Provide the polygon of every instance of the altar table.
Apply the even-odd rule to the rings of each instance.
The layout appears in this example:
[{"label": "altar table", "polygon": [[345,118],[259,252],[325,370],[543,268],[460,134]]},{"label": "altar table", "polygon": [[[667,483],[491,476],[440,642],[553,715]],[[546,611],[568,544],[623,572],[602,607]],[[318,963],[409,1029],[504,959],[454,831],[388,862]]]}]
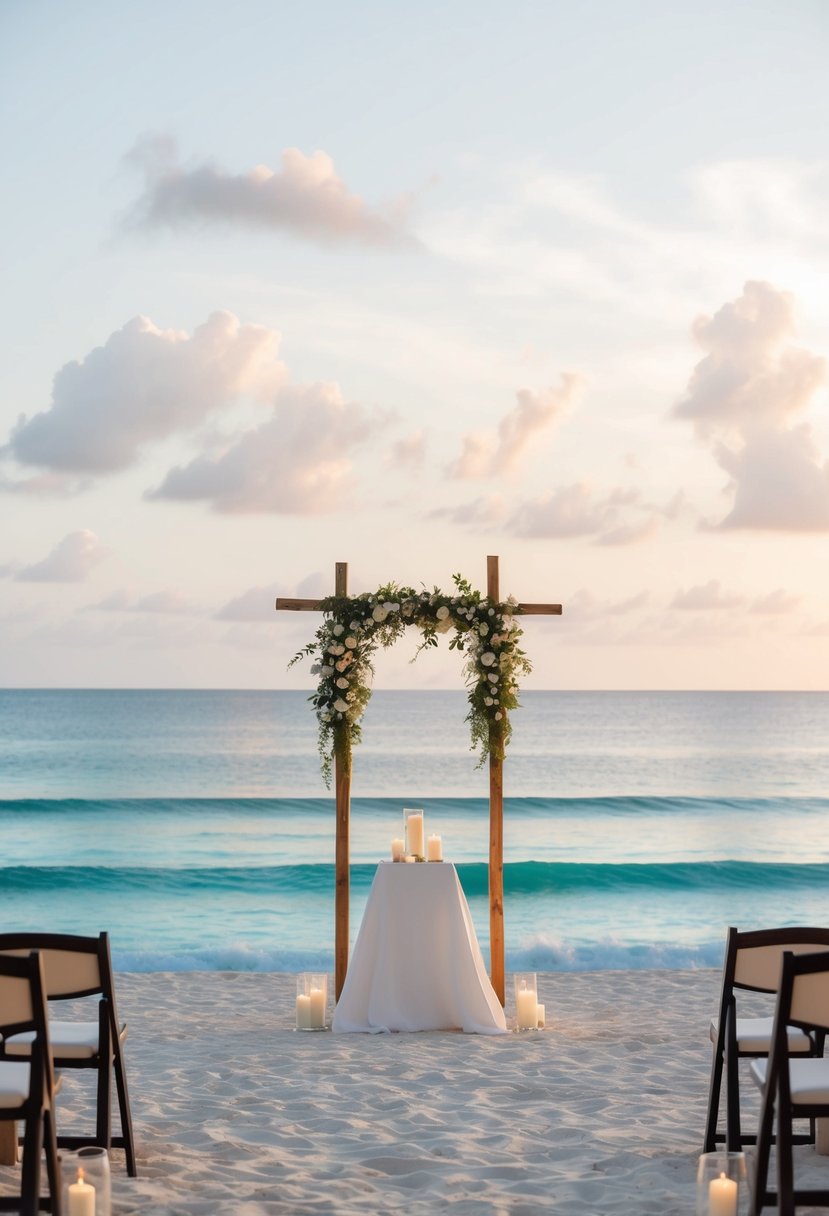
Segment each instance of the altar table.
[{"label": "altar table", "polygon": [[466,899],[452,863],[403,863],[381,862],[377,868],[332,1026],[334,1032],[374,1032],[461,1029],[467,1033],[494,1034],[507,1033],[504,1012],[487,976]]}]

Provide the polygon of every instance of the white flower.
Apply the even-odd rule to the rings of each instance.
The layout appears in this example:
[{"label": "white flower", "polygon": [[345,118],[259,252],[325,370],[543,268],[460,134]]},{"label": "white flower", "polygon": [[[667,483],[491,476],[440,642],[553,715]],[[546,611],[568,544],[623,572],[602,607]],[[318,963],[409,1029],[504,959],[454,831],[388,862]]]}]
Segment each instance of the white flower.
[{"label": "white flower", "polygon": [[329,665],[325,665],[320,668],[320,676],[328,677],[332,675],[334,671],[334,667]]},{"label": "white flower", "polygon": [[338,637],[344,632],[345,628],[341,623],[338,623],[333,626],[333,631],[334,635]]},{"label": "white flower", "polygon": [[489,696],[487,696],[483,699],[485,699],[485,703],[487,706],[491,706],[495,703],[493,698]]},{"label": "white flower", "polygon": [[351,651],[357,646],[357,642],[356,638],[352,636],[348,636],[345,640],[345,644]]},{"label": "white flower", "polygon": [[502,712],[498,711],[494,716],[496,721],[497,720],[501,720],[503,716]]},{"label": "white flower", "polygon": [[336,684],[338,688],[343,689],[349,689],[349,680],[346,678],[341,676],[336,680]]},{"label": "white flower", "polygon": [[320,674],[320,666],[317,662],[311,665],[310,672],[312,675],[316,675]]},{"label": "white flower", "polygon": [[494,608],[490,607],[488,611],[488,615],[492,616],[496,614]]},{"label": "white flower", "polygon": [[360,621],[351,621],[350,626],[351,630],[356,632],[360,630]]},{"label": "white flower", "polygon": [[372,616],[375,622],[380,623],[384,622],[388,615],[388,611],[382,606],[378,605],[373,609]]},{"label": "white flower", "polygon": [[450,613],[449,609],[446,605],[442,605],[437,609],[436,614],[437,619],[442,621],[449,617]]},{"label": "white flower", "polygon": [[489,626],[485,623],[481,623],[478,627],[479,633],[482,637],[487,635],[489,631]]},{"label": "white flower", "polygon": [[493,684],[497,684],[498,680],[498,675],[494,673],[489,673],[488,677],[489,681],[493,683]]},{"label": "white flower", "polygon": [[493,652],[489,651],[482,654],[480,660],[482,665],[487,667],[492,666],[495,662],[495,655]]},{"label": "white flower", "polygon": [[399,611],[400,605],[392,602],[386,602],[382,605],[388,613]]},{"label": "white flower", "polygon": [[339,644],[333,641],[327,648],[327,652],[332,655],[336,655],[340,652]]},{"label": "white flower", "polygon": [[347,702],[341,698],[338,698],[334,703],[334,708],[341,714],[347,711],[349,707]]}]

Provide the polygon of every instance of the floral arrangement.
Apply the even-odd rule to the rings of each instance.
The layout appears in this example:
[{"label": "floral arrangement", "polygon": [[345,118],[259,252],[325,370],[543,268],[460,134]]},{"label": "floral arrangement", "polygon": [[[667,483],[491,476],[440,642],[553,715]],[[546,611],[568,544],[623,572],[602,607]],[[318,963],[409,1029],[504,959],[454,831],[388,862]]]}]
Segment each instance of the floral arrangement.
[{"label": "floral arrangement", "polygon": [[471,749],[479,753],[479,768],[491,754],[502,759],[511,735],[509,711],[518,706],[518,675],[530,673],[531,665],[518,643],[523,633],[516,619],[519,609],[512,597],[502,604],[487,599],[458,574],[453,576],[456,592],[448,595],[438,589],[419,592],[390,582],[375,592],[354,597],[328,597],[319,604],[325,618],[312,641],[295,655],[289,667],[307,656],[312,659],[311,673],[319,677],[316,692],[309,698],[315,708],[319,726],[319,746],[324,780],[330,786],[334,756],[349,765],[352,746],[361,740],[361,719],[370,698],[374,655],[378,647],[388,648],[412,625],[421,631],[422,639],[415,656],[423,649],[438,645],[438,635],[452,633],[448,647],[465,653],[465,680],[468,692]]}]

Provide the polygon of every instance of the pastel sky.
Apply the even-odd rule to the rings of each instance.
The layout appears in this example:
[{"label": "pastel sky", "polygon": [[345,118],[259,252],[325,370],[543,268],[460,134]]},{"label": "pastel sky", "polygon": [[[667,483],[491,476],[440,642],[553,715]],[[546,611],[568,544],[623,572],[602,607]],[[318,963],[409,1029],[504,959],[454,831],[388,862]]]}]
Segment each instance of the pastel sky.
[{"label": "pastel sky", "polygon": [[[488,553],[501,555],[502,593],[564,604],[564,617],[527,621],[534,688],[829,688],[829,6],[821,0],[624,0],[469,2],[214,0],[4,0],[0,5],[0,113],[3,145],[0,417],[0,681],[7,687],[310,687],[310,672],[285,666],[315,628],[315,618],[274,613],[274,596],[333,591],[334,561],[347,561],[352,592],[386,582],[448,587],[456,570],[483,587]],[[412,669],[413,638],[379,664],[378,687],[458,687],[454,654],[424,655]]]}]

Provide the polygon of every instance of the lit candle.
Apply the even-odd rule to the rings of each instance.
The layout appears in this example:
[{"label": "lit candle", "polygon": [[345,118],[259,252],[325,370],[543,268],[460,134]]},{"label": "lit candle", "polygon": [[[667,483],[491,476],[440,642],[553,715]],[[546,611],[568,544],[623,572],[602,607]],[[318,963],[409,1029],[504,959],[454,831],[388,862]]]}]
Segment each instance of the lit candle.
[{"label": "lit candle", "polygon": [[311,987],[310,991],[309,1002],[309,1026],[313,1029],[319,1029],[324,1027],[325,1023],[325,993],[323,989]]},{"label": "lit candle", "polygon": [[68,1216],[95,1216],[95,1188],[84,1180],[84,1170],[79,1168],[77,1181],[68,1187]]},{"label": "lit candle", "polygon": [[517,1023],[519,1029],[528,1029],[537,1027],[538,1019],[538,1009],[536,995],[532,989],[522,987],[516,994],[516,1003]]},{"label": "lit candle", "polygon": [[427,854],[427,861],[434,862],[442,861],[442,841],[440,835],[433,834],[428,837]]},{"label": "lit candle", "polygon": [[423,811],[409,815],[407,820],[408,842],[409,851],[416,857],[423,857],[425,854],[425,846],[424,820]]},{"label": "lit candle", "polygon": [[396,838],[391,841],[391,849],[392,861],[399,862],[403,860],[405,853],[405,843],[403,839]]},{"label": "lit candle", "polygon": [[311,1000],[310,996],[302,994],[298,994],[296,1000],[296,1029],[309,1029],[311,1025]]},{"label": "lit candle", "polygon": [[539,1002],[537,1005],[537,1024],[538,1028],[545,1028],[545,1006]]},{"label": "lit candle", "polygon": [[709,1186],[709,1216],[737,1216],[737,1204],[738,1186],[736,1181],[726,1177],[725,1173],[721,1173],[719,1178],[712,1181]]}]

